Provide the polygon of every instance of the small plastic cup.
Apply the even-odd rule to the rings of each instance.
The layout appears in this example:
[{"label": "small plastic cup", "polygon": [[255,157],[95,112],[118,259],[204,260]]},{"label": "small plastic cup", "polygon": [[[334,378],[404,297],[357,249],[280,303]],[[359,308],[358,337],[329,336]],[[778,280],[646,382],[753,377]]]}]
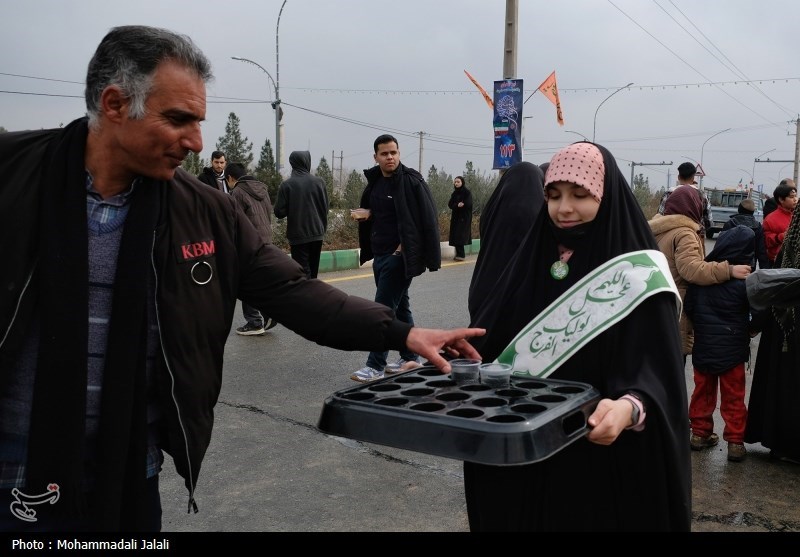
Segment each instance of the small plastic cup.
[{"label": "small plastic cup", "polygon": [[353,219],[358,221],[365,220],[369,218],[371,213],[370,209],[362,208],[350,209],[351,216]]},{"label": "small plastic cup", "polygon": [[481,360],[475,359],[455,359],[449,362],[451,367],[451,379],[458,385],[466,385],[479,384],[480,378],[479,367],[481,364]]},{"label": "small plastic cup", "polygon": [[510,384],[510,378],[512,371],[512,365],[504,363],[485,363],[480,365],[480,383],[494,389],[508,387]]}]

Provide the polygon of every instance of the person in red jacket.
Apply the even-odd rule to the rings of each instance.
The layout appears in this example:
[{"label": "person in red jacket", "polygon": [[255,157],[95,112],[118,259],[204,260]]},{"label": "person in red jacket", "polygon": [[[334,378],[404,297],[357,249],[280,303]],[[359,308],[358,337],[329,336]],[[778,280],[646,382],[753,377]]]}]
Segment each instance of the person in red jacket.
[{"label": "person in red jacket", "polygon": [[793,212],[797,203],[797,189],[795,185],[784,184],[777,187],[774,193],[774,199],[777,204],[777,208],[766,217],[763,222],[764,239],[769,260],[773,266],[782,246],[785,234],[789,226]]}]

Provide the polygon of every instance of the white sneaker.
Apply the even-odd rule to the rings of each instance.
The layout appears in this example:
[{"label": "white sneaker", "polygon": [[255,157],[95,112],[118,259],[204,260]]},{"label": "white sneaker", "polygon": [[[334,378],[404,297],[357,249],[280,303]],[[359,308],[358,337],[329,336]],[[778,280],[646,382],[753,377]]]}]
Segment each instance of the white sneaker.
[{"label": "white sneaker", "polygon": [[422,366],[421,359],[418,355],[417,357],[411,360],[407,360],[403,358],[399,358],[395,364],[399,370],[394,373],[399,373],[411,370]]},{"label": "white sneaker", "polygon": [[352,380],[364,383],[373,381],[384,378],[384,372],[375,369],[367,366],[353,373],[350,377]]}]

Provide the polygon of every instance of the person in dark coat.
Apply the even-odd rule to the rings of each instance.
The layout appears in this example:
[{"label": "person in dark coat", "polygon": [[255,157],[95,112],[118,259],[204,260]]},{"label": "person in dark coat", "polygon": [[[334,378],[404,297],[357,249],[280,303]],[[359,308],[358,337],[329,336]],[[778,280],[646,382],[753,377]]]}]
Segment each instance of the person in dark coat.
[{"label": "person in dark coat", "polygon": [[[231,162],[226,167],[226,179],[231,197],[235,200],[256,229],[262,241],[266,244],[271,244],[273,238],[271,217],[272,207],[267,186],[250,175],[246,174],[246,169],[241,163]],[[277,321],[269,317],[263,316],[259,310],[242,301],[241,305],[245,324],[236,328],[236,333],[243,336],[262,335],[277,325]]]},{"label": "person in dark coat", "polygon": [[476,316],[482,303],[489,301],[496,285],[500,271],[505,268],[519,246],[519,240],[524,237],[535,221],[544,204],[543,172],[540,167],[524,160],[509,167],[503,174],[481,213],[479,230],[480,234],[481,248],[478,254],[469,288],[468,299],[468,307],[471,318]]},{"label": "person in dark coat", "polygon": [[329,201],[325,182],[320,178],[311,174],[311,155],[309,151],[293,151],[288,159],[292,168],[290,177],[280,184],[274,211],[278,219],[287,218],[286,238],[289,242],[291,257],[303,266],[309,278],[317,278],[323,241],[327,228],[328,220]]},{"label": "person in dark coat", "polygon": [[197,177],[200,181],[208,185],[225,193],[230,192],[226,178],[226,174],[225,170],[227,165],[225,153],[216,149],[211,156],[211,167],[205,167]]},{"label": "person in dark coat", "polygon": [[[410,324],[414,322],[410,304],[409,291],[412,280],[427,270],[433,272],[441,268],[441,250],[438,223],[434,202],[429,187],[419,172],[401,163],[399,145],[396,138],[388,134],[382,134],[373,141],[375,166],[364,170],[367,183],[360,200],[360,207],[366,214],[353,213],[359,228],[360,264],[373,259],[372,268],[376,288],[375,301],[391,308],[400,321]],[[383,378],[386,370],[390,373],[419,365],[419,355],[405,348],[393,366],[387,366],[388,351],[373,351],[368,354],[366,365],[349,376],[353,381],[368,382]]]},{"label": "person in dark coat", "polygon": [[[748,404],[748,415],[744,439],[746,443],[758,443],[771,450],[770,457],[776,459],[784,459],[800,464],[800,372],[800,306],[786,305],[784,300],[776,299],[764,314],[764,318]],[[784,239],[782,248],[773,267],[782,269],[800,269],[800,212],[795,211]],[[795,294],[787,291],[786,295]]]},{"label": "person in dark coat", "polygon": [[457,176],[454,180],[454,189],[448,202],[448,207],[452,210],[449,233],[449,245],[455,247],[455,254],[454,261],[461,261],[465,260],[465,250],[464,245],[471,244],[472,238],[472,214],[473,204],[471,192],[466,186],[463,176]]},{"label": "person in dark coat", "polygon": [[[206,119],[206,83],[213,78],[209,61],[188,37],[163,29],[138,25],[115,27],[104,37],[88,65],[86,80],[86,115],[56,129],[0,133],[0,158],[10,166],[0,178],[0,466],[0,530],[12,532],[154,532],[163,528],[159,476],[167,458],[187,489],[186,511],[198,512],[198,483],[210,442],[223,379],[223,361],[237,299],[245,300],[309,341],[341,350],[408,349],[448,373],[451,368],[443,353],[481,358],[466,339],[484,331],[424,329],[399,321],[385,305],[344,293],[323,281],[307,279],[301,266],[272,244],[265,244],[232,197],[200,182],[179,166],[190,151],[202,152],[201,122]],[[29,496],[46,503],[31,508],[19,502]]]},{"label": "person in dark coat", "polygon": [[[470,531],[689,531],[691,522],[691,460],[687,439],[689,435],[688,404],[678,328],[678,295],[674,288],[647,297],[626,316],[578,349],[549,376],[555,379],[593,384],[602,398],[588,422],[591,432],[537,463],[511,466],[498,466],[464,462],[464,483]],[[526,325],[560,296],[583,281],[585,277],[614,258],[642,250],[660,263],[658,274],[668,280],[669,271],[636,200],[613,156],[604,147],[581,141],[558,152],[551,161],[544,183],[548,210],[540,212],[505,268],[497,268],[498,281],[471,321],[487,327],[486,342],[478,342],[484,362],[498,358]],[[570,161],[578,161],[578,172],[568,177]],[[566,275],[552,272],[564,267],[557,263],[566,263]],[[593,206],[596,215],[580,214]],[[494,218],[503,220],[500,211]]]},{"label": "person in dark coat", "polygon": [[[692,359],[695,386],[690,399],[689,411],[692,433],[690,444],[692,449],[699,450],[718,444],[718,437],[714,432],[713,414],[717,406],[718,389],[720,396],[720,410],[724,423],[723,439],[728,442],[728,460],[738,462],[745,458],[744,434],[747,415],[745,400],[745,364],[750,358],[751,316],[744,279],[733,278],[723,283],[707,285],[689,284],[685,300],[685,313],[693,322],[694,336]],[[717,239],[714,249],[706,256],[705,261],[726,261],[731,265],[750,263],[755,253],[755,232],[747,225],[739,225],[722,232]]]},{"label": "person in dark coat", "polygon": [[722,231],[728,230],[736,226],[744,225],[752,229],[755,235],[754,242],[754,255],[753,260],[749,263],[752,270],[756,270],[756,262],[759,268],[766,269],[771,267],[766,250],[762,225],[754,218],[755,206],[755,202],[750,198],[742,200],[739,204],[736,215],[732,215],[728,221],[723,226]]}]

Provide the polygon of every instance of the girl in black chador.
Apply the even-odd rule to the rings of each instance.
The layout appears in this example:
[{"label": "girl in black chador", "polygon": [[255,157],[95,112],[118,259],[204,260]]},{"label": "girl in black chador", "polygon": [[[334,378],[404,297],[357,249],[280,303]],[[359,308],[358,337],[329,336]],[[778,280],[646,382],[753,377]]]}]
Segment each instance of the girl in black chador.
[{"label": "girl in black chador", "polygon": [[[590,432],[543,461],[519,466],[495,466],[464,462],[465,494],[471,531],[689,531],[691,522],[691,468],[686,387],[678,328],[679,299],[665,259],[658,249],[646,220],[614,158],[604,147],[583,141],[562,149],[552,159],[543,180],[547,211],[541,211],[505,268],[497,268],[497,285],[484,301],[473,300],[472,326],[486,327],[487,335],[473,341],[485,361],[504,360],[511,350],[515,373],[520,374],[517,361],[529,362],[529,374],[555,379],[590,383],[602,397],[587,423]],[[567,329],[558,348],[566,357],[540,369],[538,357],[550,351],[537,351],[535,342],[518,342],[532,320],[579,309],[596,300],[587,293],[606,296],[596,308],[615,312],[615,320],[596,319],[596,312],[585,312],[579,329]],[[542,312],[562,295],[570,296],[580,291],[580,302]],[[617,277],[640,275],[639,282],[601,279],[610,270]],[[634,282],[647,295],[630,296]],[[654,277],[662,287],[653,289]],[[639,265],[639,258],[653,264]]]}]

